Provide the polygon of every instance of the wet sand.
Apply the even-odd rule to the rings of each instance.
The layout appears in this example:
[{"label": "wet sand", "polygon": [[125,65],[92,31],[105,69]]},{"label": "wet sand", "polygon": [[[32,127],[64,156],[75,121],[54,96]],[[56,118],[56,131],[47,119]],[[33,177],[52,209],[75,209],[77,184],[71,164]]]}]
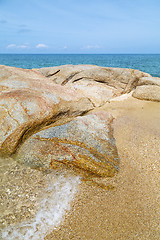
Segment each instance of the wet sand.
[{"label": "wet sand", "polygon": [[130,239],[143,240],[156,240],[160,239],[160,192],[159,188],[160,184],[160,104],[155,102],[141,101],[130,97],[124,101],[112,101],[106,104],[101,108],[111,112],[115,116],[114,125],[114,134],[120,158],[120,172],[114,177],[107,180],[107,184],[112,184],[115,189],[108,191],[97,187],[84,182],[79,187],[79,191],[72,205],[71,211],[67,213],[64,221],[59,228],[55,230],[44,239],[47,240],[59,239],[86,240],[126,240]]}]

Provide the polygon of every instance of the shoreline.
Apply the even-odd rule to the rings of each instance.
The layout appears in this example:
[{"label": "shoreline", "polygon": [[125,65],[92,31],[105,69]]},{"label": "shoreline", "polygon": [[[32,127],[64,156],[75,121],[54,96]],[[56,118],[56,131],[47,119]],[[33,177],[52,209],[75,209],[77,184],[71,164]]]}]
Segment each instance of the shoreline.
[{"label": "shoreline", "polygon": [[[88,239],[106,240],[119,239],[124,240],[133,239],[146,240],[159,239],[160,231],[157,220],[160,216],[160,207],[158,203],[159,187],[160,126],[159,90],[160,83],[158,78],[153,78],[149,74],[131,69],[100,68],[96,66],[83,65],[46,68],[34,70],[25,70],[16,68],[1,66],[1,120],[2,124],[1,149],[2,156],[13,156],[10,163],[4,160],[2,164],[3,183],[2,202],[4,209],[2,222],[3,226],[9,226],[4,232],[3,237],[13,239],[17,236],[28,240],[28,235],[32,239],[47,239],[53,240],[62,239]],[[57,173],[50,182],[46,175],[58,167]],[[55,220],[60,209],[60,225],[57,229]],[[75,170],[75,182],[68,174]],[[120,158],[120,172],[116,174],[119,167]],[[42,190],[47,192],[45,197]],[[22,220],[27,218],[27,223]],[[48,179],[50,185],[46,184]]]},{"label": "shoreline", "polygon": [[120,157],[120,172],[114,177],[107,181],[113,184],[115,188],[110,191],[106,191],[97,187],[82,183],[75,199],[72,204],[71,211],[67,213],[64,221],[58,229],[46,236],[45,240],[64,239],[83,239],[92,240],[90,239],[100,240],[107,239],[111,240],[122,239],[120,240],[135,239],[144,240],[153,239],[158,240],[160,235],[160,230],[158,220],[160,216],[160,207],[158,203],[159,187],[159,173],[158,160],[160,145],[160,127],[158,123],[160,120],[160,111],[157,103],[142,101],[129,97],[128,100],[116,102],[117,109],[115,109],[115,103],[105,104],[102,108],[110,111],[117,117],[114,121],[114,135]]},{"label": "shoreline", "polygon": [[[159,64],[160,54],[123,54],[66,54],[38,54],[34,53],[28,54],[16,54],[12,53],[8,54],[3,53],[5,54],[0,54],[0,65],[10,66],[20,68],[27,69],[31,69],[47,67],[59,66],[69,64],[77,65],[80,64],[95,65],[103,67],[112,67],[121,68],[136,69],[150,74],[154,77],[160,77],[160,68]],[[142,59],[138,58],[142,55]],[[153,57],[155,59],[152,59],[152,55]],[[143,65],[141,64],[143,61]]]}]

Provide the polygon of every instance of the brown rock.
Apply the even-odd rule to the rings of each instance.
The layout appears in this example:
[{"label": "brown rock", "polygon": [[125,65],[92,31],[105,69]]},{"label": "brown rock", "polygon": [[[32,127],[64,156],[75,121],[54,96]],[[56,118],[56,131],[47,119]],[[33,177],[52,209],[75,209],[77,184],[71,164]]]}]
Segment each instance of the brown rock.
[{"label": "brown rock", "polygon": [[160,86],[160,78],[156,77],[145,77],[141,78],[138,82],[138,86],[145,85],[155,85]]},{"label": "brown rock", "polygon": [[77,117],[69,123],[63,124],[60,126],[50,127],[46,129],[35,134],[27,140],[25,142],[18,151],[15,157],[17,161],[35,168],[41,168],[46,169],[63,167],[64,165],[76,169],[82,170],[87,173],[92,175],[99,176],[112,176],[118,171],[119,159],[118,155],[117,150],[113,136],[111,125],[113,119],[111,115],[104,111],[97,112],[81,117]]},{"label": "brown rock", "polygon": [[[69,166],[99,176],[112,176],[117,172],[119,161],[111,126],[112,118],[108,113],[104,112],[93,113],[86,116],[82,116],[95,107],[100,106],[114,97],[132,91],[138,84],[145,84],[150,78],[149,83],[156,81],[150,75],[137,70],[114,68],[106,68],[88,65],[66,66],[47,68],[36,70],[27,70],[4,66],[0,66],[0,124],[1,128],[0,141],[0,155],[14,155],[15,159],[36,168],[56,168],[60,166]],[[132,95],[138,98],[149,100],[159,101],[159,93],[160,87],[155,85],[137,86],[137,88]]]},{"label": "brown rock", "polygon": [[138,86],[134,92],[133,92],[132,96],[139,99],[143,100],[156,101],[160,102],[160,86],[152,85],[144,85],[142,86]]},{"label": "brown rock", "polygon": [[117,94],[130,92],[137,84],[140,78],[145,77],[150,77],[150,75],[137,70],[132,69],[114,68],[101,67],[97,66],[89,65],[63,65],[65,66],[55,67],[43,68],[39,69],[39,73],[40,72],[45,76],[51,79],[56,83],[62,85],[67,85],[71,83],[74,85],[81,81],[81,84],[86,81],[88,82],[89,81],[93,83],[104,83],[98,86],[102,86],[101,87],[105,85],[115,88],[117,90]]},{"label": "brown rock", "polygon": [[93,105],[89,99],[82,96],[75,90],[72,90],[67,87],[63,87],[53,83],[51,80],[46,78],[42,75],[32,70],[24,70],[12,67],[0,66],[0,85],[1,89],[0,98],[0,124],[1,128],[0,141],[0,153],[3,155],[9,155],[16,151],[17,147],[27,138],[35,132],[44,127],[62,118],[77,116],[82,114],[88,111],[93,108]]}]

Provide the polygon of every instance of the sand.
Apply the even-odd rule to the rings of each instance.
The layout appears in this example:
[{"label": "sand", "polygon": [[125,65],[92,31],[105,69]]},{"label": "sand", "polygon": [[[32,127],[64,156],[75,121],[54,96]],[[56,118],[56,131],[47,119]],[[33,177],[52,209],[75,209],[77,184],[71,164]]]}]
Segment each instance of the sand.
[{"label": "sand", "polygon": [[55,230],[44,239],[49,240],[58,239],[87,240],[127,240],[131,239],[150,240],[160,240],[160,149],[160,104],[155,102],[143,101],[135,99],[130,96],[128,99],[120,99],[106,104],[101,108],[111,112],[115,118],[114,123],[114,135],[120,158],[120,171],[116,176],[107,180],[107,183],[114,186],[113,190],[107,191],[94,185],[83,182],[79,187],[79,191],[75,199],[72,203],[72,208],[66,215],[65,219],[61,224],[59,228]]}]

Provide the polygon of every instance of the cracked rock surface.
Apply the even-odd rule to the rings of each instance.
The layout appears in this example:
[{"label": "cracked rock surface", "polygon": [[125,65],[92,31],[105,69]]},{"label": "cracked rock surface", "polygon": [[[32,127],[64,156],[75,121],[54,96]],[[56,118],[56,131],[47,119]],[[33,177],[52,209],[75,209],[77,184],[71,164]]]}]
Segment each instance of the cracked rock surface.
[{"label": "cracked rock surface", "polygon": [[[102,175],[110,176],[116,172],[119,164],[118,160],[113,164],[112,159],[118,159],[118,155],[113,135],[112,126],[112,117],[103,111],[97,112],[95,109],[91,115],[90,111],[117,97],[121,96],[126,93],[133,91],[133,96],[142,99],[159,101],[160,92],[159,91],[159,78],[153,78],[148,74],[137,70],[116,68],[107,68],[90,65],[65,65],[65,66],[45,68],[32,70],[22,69],[4,66],[0,66],[0,122],[1,126],[0,145],[0,152],[1,156],[11,156],[21,162],[29,162],[30,166],[46,168],[55,167],[62,165],[73,165],[78,168]],[[105,168],[109,170],[104,171]]]},{"label": "cracked rock surface", "polygon": [[[58,195],[55,205],[59,199],[65,200],[65,196],[73,196],[70,193],[71,189],[79,184],[77,174],[91,182],[96,179],[96,186],[101,186],[101,189],[106,190],[113,188],[104,186],[104,181],[108,182],[108,177],[117,177],[120,163],[119,154],[114,136],[113,122],[120,112],[125,109],[125,102],[129,96],[139,105],[142,99],[156,102],[160,101],[160,80],[140,71],[131,69],[109,68],[87,65],[65,66],[28,70],[4,66],[0,66],[0,153],[2,184],[3,187],[1,197],[2,214],[1,226],[6,227],[17,222],[29,221],[35,217],[37,209],[41,207],[41,202],[43,195],[51,201],[57,188],[62,190]],[[58,173],[65,173],[69,170],[72,176],[62,177]],[[63,196],[63,191],[70,185],[69,191]],[[49,213],[45,210],[52,207],[52,203],[46,206],[44,212]],[[49,192],[45,190],[49,186],[52,190],[53,195]],[[126,131],[125,126],[127,119],[122,130],[122,136]],[[123,100],[124,104],[119,104],[119,110],[117,101],[120,102]],[[37,223],[37,227],[41,221],[41,217]],[[57,187],[57,178],[60,184]],[[25,225],[21,224],[22,230]],[[129,110],[133,108],[130,104]],[[122,157],[124,151],[120,152]],[[132,154],[136,154],[135,149]],[[73,190],[73,195],[77,191]],[[104,103],[107,107],[103,108]]]}]

